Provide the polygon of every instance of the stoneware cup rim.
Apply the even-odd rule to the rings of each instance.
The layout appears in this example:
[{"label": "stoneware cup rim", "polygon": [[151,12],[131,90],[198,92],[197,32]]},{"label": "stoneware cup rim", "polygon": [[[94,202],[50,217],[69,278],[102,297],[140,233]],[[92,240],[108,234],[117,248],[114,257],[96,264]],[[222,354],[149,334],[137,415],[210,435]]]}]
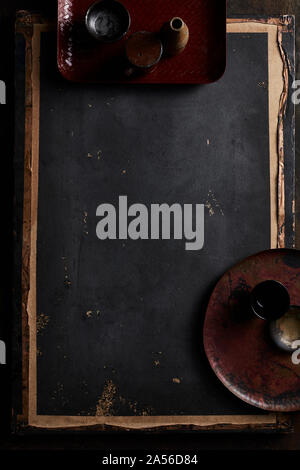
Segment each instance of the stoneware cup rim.
[{"label": "stoneware cup rim", "polygon": [[[117,0],[98,0],[91,4],[87,11],[85,15],[85,25],[87,30],[92,37],[100,42],[107,43],[111,43],[116,42],[122,39],[128,32],[130,28],[131,24],[131,18],[130,14],[128,10],[121,1]],[[127,22],[126,26],[120,35],[112,39],[105,38],[105,36],[101,36],[96,33],[94,29],[90,25],[90,16],[94,9],[95,9],[102,4],[111,5],[115,5],[122,10],[127,17]]]}]

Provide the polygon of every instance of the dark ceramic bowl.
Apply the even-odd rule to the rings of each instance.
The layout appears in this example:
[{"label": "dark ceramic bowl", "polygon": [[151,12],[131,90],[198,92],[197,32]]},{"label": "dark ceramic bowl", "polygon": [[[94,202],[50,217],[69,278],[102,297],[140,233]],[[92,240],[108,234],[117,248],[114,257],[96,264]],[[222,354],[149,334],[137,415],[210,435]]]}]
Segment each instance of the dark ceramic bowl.
[{"label": "dark ceramic bowl", "polygon": [[101,0],[91,5],[86,14],[85,21],[87,29],[91,35],[91,36],[100,41],[107,43],[115,42],[123,38],[124,35],[128,32],[131,22],[130,14],[124,6],[119,2],[115,0]]}]

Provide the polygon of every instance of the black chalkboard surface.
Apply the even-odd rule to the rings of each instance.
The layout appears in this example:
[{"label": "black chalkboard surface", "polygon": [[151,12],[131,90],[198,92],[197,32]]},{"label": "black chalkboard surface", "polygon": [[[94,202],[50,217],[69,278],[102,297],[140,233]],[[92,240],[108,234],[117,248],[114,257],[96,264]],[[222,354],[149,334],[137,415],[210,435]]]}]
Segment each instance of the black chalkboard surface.
[{"label": "black chalkboard surface", "polygon": [[[226,75],[217,83],[207,86],[91,86],[67,83],[55,68],[55,34],[51,25],[33,16],[30,23],[20,16],[17,24],[16,47],[16,227],[20,237],[16,247],[17,259],[16,282],[21,295],[16,307],[15,331],[24,341],[15,345],[15,411],[17,426],[44,429],[160,429],[281,428],[281,419],[248,406],[230,394],[218,381],[209,367],[202,347],[202,324],[209,295],[218,278],[234,263],[255,252],[277,246],[293,246],[293,189],[294,185],[293,108],[289,95],[293,76],[293,22],[291,18],[280,20],[228,20],[228,61]],[[165,218],[159,223],[168,224],[168,209],[175,203],[180,219],[170,219],[170,234],[159,231],[150,211],[159,204],[165,204]],[[198,218],[198,249],[188,249],[186,233],[179,229],[193,210],[193,230],[197,228],[196,205],[200,214],[204,206],[204,219]],[[140,212],[144,213],[142,219],[127,231],[128,226]],[[109,213],[109,226],[99,223]],[[281,52],[283,48],[289,59],[289,66]],[[105,231],[110,231],[110,239],[106,239]],[[127,209],[118,206],[127,203]]]}]

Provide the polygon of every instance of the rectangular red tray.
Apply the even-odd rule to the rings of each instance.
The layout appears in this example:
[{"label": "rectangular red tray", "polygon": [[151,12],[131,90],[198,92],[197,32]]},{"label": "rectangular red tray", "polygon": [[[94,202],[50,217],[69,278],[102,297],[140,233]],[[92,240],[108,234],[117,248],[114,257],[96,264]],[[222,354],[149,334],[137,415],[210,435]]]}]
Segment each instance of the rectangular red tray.
[{"label": "rectangular red tray", "polygon": [[[89,36],[85,26],[85,13],[94,0],[58,0],[58,67],[63,76],[69,80],[78,82],[129,83],[193,84],[200,84],[214,82],[223,75],[226,64],[226,0],[121,0],[131,14],[131,26],[129,32],[121,41],[111,44],[101,44]],[[129,35],[137,31],[145,30],[155,32],[159,32],[164,23],[175,16],[179,16],[186,22],[190,31],[190,40],[185,50],[176,57],[168,58],[164,57],[155,69],[138,77],[128,78],[120,72],[120,64],[124,55],[124,47]]]}]

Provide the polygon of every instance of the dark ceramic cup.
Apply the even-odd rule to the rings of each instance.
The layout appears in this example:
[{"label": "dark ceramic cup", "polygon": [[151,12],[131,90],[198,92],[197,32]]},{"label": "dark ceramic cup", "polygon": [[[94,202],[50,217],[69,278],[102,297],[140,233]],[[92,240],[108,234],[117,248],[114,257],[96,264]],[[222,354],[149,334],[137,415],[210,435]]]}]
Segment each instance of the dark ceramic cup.
[{"label": "dark ceramic cup", "polygon": [[258,318],[268,321],[274,321],[284,316],[288,311],[290,307],[290,297],[288,291],[284,285],[277,281],[273,280],[267,280],[257,285],[250,294],[250,309]]},{"label": "dark ceramic cup", "polygon": [[116,0],[101,0],[91,5],[87,12],[85,19],[86,27],[91,36],[100,41],[107,43],[115,42],[123,38],[130,28],[131,20],[129,13],[123,4]]}]

